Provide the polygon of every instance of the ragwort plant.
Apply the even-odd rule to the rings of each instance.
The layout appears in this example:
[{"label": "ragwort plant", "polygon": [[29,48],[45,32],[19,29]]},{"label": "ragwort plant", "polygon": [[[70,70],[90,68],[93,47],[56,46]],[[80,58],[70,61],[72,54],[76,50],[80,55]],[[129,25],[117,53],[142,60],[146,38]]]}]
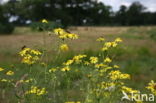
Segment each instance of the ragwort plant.
[{"label": "ragwort plant", "polygon": [[[99,54],[95,56],[96,55],[89,56],[85,54],[79,54],[74,56],[68,60],[63,62],[62,65],[56,66],[49,66],[46,58],[50,55],[45,48],[46,46],[45,33],[43,39],[44,47],[42,51],[36,50],[29,48],[23,48],[19,53],[20,58],[21,56],[21,61],[22,65],[26,65],[24,69],[28,69],[26,73],[23,73],[22,77],[14,78],[15,74],[22,70],[13,71],[8,69],[0,68],[0,80],[3,88],[2,92],[5,92],[5,88],[9,88],[13,89],[16,98],[14,98],[16,103],[117,103],[121,102],[126,103],[129,101],[122,101],[123,92],[128,94],[132,93],[139,93],[139,90],[135,90],[127,86],[126,81],[131,79],[130,75],[120,71],[120,66],[113,63],[113,57],[109,54],[109,50],[118,46],[122,42],[122,38],[116,38],[113,42],[107,41],[102,37],[97,39],[101,46]],[[71,49],[66,41],[71,40],[77,39],[80,37],[76,34],[72,33],[60,28],[58,28],[53,31],[55,35],[59,38],[58,45],[58,49],[57,53],[58,53],[54,59],[57,59],[60,53],[66,52]],[[156,96],[156,83],[152,80],[146,88],[152,92]],[[49,31],[46,31],[46,27],[42,27],[44,31],[50,34],[54,34]],[[48,21],[44,19],[42,22],[44,24],[48,23]],[[78,98],[73,97],[74,92]],[[142,103],[142,101],[134,101],[137,103]],[[38,72],[35,75],[34,72]],[[39,68],[40,70],[36,70]],[[129,97],[132,95],[128,95]]]}]

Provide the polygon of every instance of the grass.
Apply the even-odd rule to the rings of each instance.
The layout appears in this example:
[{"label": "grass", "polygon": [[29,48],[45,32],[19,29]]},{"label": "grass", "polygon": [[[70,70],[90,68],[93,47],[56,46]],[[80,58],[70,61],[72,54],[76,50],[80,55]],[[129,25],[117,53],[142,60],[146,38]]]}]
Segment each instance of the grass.
[{"label": "grass", "polygon": [[[132,75],[132,80],[126,83],[137,89],[143,89],[151,79],[156,80],[155,74],[156,72],[155,68],[156,66],[156,53],[155,55],[156,49],[156,42],[153,38],[154,35],[156,35],[155,29],[156,27],[148,27],[70,27],[69,29],[70,31],[80,35],[80,39],[73,41],[68,41],[71,51],[60,55],[57,59],[54,58],[57,53],[56,51],[57,47],[57,43],[58,39],[54,36],[50,36],[46,34],[46,38],[47,48],[49,54],[48,56],[49,62],[48,69],[52,66],[57,67],[65,61],[72,58],[75,55],[81,53],[87,54],[89,56],[97,56],[99,52],[100,44],[95,41],[99,37],[103,37],[108,40],[112,40],[120,36],[123,40],[123,44],[117,48],[110,51],[110,55],[114,58],[115,63],[120,65],[123,72],[128,73]],[[8,36],[6,35],[0,35],[0,66],[6,68],[11,68],[17,71],[22,71],[18,73],[16,79],[20,79],[17,77],[22,77],[25,73],[29,72],[28,68],[24,65],[19,64],[20,60],[17,53],[19,52],[24,45],[28,47],[35,48],[41,50],[43,49],[43,35],[42,37],[43,32],[38,32],[32,31],[28,28],[24,27],[17,27],[13,34]],[[78,100],[83,99],[83,95],[86,94],[79,90],[79,86],[73,87],[70,91],[64,92],[66,91],[62,88],[66,88],[67,81],[60,80],[61,82],[60,90],[63,91],[62,94],[51,94],[57,98],[58,103],[62,103],[66,97],[64,97],[68,95],[69,100]],[[74,83],[78,85],[85,82],[85,78],[81,78],[82,73],[78,73],[71,72],[70,80]],[[39,72],[43,73],[42,66],[34,66],[32,70],[33,74],[32,76],[30,73],[30,77],[33,76],[37,77],[41,79],[45,77],[37,73]],[[0,96],[0,103],[2,98],[2,103],[8,103],[12,102],[6,99],[8,98]],[[86,68],[81,66],[74,66],[75,69],[81,69]],[[5,95],[12,96],[14,92],[12,90]],[[39,85],[44,84],[43,80],[39,81],[41,82],[35,83]],[[50,92],[56,91],[49,87]],[[8,88],[2,86],[0,89]],[[39,102],[44,101],[42,97]],[[11,103],[16,103],[16,100]],[[13,68],[17,66],[19,68]],[[16,98],[15,96],[11,98]],[[85,71],[85,73],[87,72],[89,71]],[[2,92],[4,90],[0,90]],[[0,93],[1,95],[4,93]],[[59,75],[61,74],[56,74]],[[60,78],[61,80],[61,75]],[[9,99],[12,100],[14,99]]]}]

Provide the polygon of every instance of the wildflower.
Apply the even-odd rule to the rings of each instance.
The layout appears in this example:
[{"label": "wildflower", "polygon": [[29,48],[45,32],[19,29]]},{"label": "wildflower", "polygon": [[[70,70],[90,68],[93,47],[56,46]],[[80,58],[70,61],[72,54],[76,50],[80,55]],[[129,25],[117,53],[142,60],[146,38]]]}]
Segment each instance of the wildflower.
[{"label": "wildflower", "polygon": [[67,38],[72,39],[78,39],[78,35],[77,34],[69,33],[67,34]]},{"label": "wildflower", "polygon": [[133,89],[126,86],[122,86],[121,89],[123,91],[127,93],[138,93],[140,91],[136,90],[133,90]]},{"label": "wildflower", "polygon": [[112,43],[111,42],[107,42],[103,45],[105,45],[106,48],[107,46],[107,48],[112,46]]},{"label": "wildflower", "polygon": [[103,51],[107,51],[109,49],[107,47],[103,47],[102,50]]},{"label": "wildflower", "polygon": [[68,45],[67,44],[63,44],[60,46],[60,50],[63,51],[68,51],[69,49]]},{"label": "wildflower", "polygon": [[78,55],[73,57],[73,61],[78,64],[81,63],[83,58],[88,57],[85,55],[79,54],[81,55]]},{"label": "wildflower", "polygon": [[31,89],[25,92],[25,94],[37,94],[35,95],[39,96],[43,95],[47,93],[46,89],[44,88],[39,89],[39,88],[35,86],[31,86]]},{"label": "wildflower", "polygon": [[96,63],[95,68],[100,68],[106,66],[105,64],[99,63],[101,64],[97,64]]},{"label": "wildflower", "polygon": [[58,69],[54,68],[50,68],[52,69],[49,69],[50,74],[51,73],[56,71]]},{"label": "wildflower", "polygon": [[122,42],[122,39],[121,38],[117,38],[116,37],[115,42]]},{"label": "wildflower", "polygon": [[59,28],[55,29],[54,28],[54,33],[57,35],[61,35],[65,34],[65,31],[63,29]]},{"label": "wildflower", "polygon": [[115,68],[121,68],[117,65],[112,66]]},{"label": "wildflower", "polygon": [[111,43],[112,47],[116,47],[117,45],[117,43],[115,42],[113,42]]},{"label": "wildflower", "polygon": [[128,74],[124,74],[119,71],[120,70],[114,70],[116,71],[112,71],[109,73],[110,79],[114,80],[123,79],[130,79],[130,75]]},{"label": "wildflower", "polygon": [[156,94],[156,81],[155,83],[152,79],[150,83],[148,83],[148,86],[146,88],[151,91],[155,96]]},{"label": "wildflower", "polygon": [[67,66],[63,68],[60,70],[64,72],[66,71],[69,71],[71,69]]},{"label": "wildflower", "polygon": [[3,71],[4,69],[0,67],[0,71]]},{"label": "wildflower", "polygon": [[73,60],[69,60],[66,62],[62,64],[67,66],[71,65],[74,61]]},{"label": "wildflower", "polygon": [[31,49],[29,48],[24,48],[23,50],[19,52],[19,54],[22,58],[22,63],[29,64],[30,65],[36,63],[40,58],[39,57],[42,53],[40,51]]},{"label": "wildflower", "polygon": [[9,71],[5,74],[10,76],[15,74],[14,73],[14,72],[10,70],[11,71]]},{"label": "wildflower", "polygon": [[103,37],[102,37],[99,38],[95,41],[102,42],[105,40]]},{"label": "wildflower", "polygon": [[42,23],[48,23],[48,22],[45,18],[44,20],[43,18]]},{"label": "wildflower", "polygon": [[103,82],[100,84],[102,89],[109,90],[114,88],[111,87],[115,87],[116,84],[113,82]]},{"label": "wildflower", "polygon": [[96,57],[90,57],[90,61],[92,64],[96,64],[98,62],[98,58]]},{"label": "wildflower", "polygon": [[104,62],[109,63],[113,61],[108,57],[107,56],[104,60]]}]

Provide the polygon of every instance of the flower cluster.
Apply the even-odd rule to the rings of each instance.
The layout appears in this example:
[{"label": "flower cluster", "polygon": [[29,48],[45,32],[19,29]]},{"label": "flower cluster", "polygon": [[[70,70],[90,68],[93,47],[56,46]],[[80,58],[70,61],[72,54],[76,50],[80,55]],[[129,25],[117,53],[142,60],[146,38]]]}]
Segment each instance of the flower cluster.
[{"label": "flower cluster", "polygon": [[47,92],[45,88],[41,88],[41,89],[35,86],[31,86],[31,89],[25,92],[26,96],[28,94],[36,94],[38,96],[45,95]]},{"label": "flower cluster", "polygon": [[78,39],[78,35],[73,33],[68,32],[63,29],[59,28],[55,29],[54,28],[54,32],[60,39],[64,40],[65,39]]},{"label": "flower cluster", "polygon": [[148,86],[146,88],[149,90],[156,96],[156,81],[155,83],[152,79],[150,83],[148,83]]},{"label": "flower cluster", "polygon": [[106,42],[103,44],[102,51],[106,51],[110,48],[112,47],[116,47],[118,44],[118,43],[122,42],[122,39],[121,38],[117,38],[112,42]]},{"label": "flower cluster", "polygon": [[36,63],[40,58],[41,53],[42,54],[40,51],[31,49],[29,48],[24,48],[23,50],[19,52],[19,53],[22,58],[22,63],[29,64],[30,65]]},{"label": "flower cluster", "polygon": [[130,79],[130,75],[128,74],[124,74],[119,71],[119,70],[116,70],[112,71],[109,73],[110,79],[114,80],[125,79]]}]

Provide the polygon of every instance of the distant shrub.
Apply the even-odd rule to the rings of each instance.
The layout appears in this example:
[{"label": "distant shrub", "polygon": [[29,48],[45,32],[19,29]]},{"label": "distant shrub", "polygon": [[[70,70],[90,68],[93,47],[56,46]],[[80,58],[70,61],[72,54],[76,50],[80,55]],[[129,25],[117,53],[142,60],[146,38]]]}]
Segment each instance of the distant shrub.
[{"label": "distant shrub", "polygon": [[0,34],[11,34],[13,32],[14,28],[14,26],[12,24],[8,23],[4,24],[0,23]]},{"label": "distant shrub", "polygon": [[53,28],[63,27],[62,24],[60,24],[53,22],[44,23],[38,22],[34,22],[32,23],[31,23],[30,27],[32,28],[30,29],[37,31],[50,30],[55,29]]}]

